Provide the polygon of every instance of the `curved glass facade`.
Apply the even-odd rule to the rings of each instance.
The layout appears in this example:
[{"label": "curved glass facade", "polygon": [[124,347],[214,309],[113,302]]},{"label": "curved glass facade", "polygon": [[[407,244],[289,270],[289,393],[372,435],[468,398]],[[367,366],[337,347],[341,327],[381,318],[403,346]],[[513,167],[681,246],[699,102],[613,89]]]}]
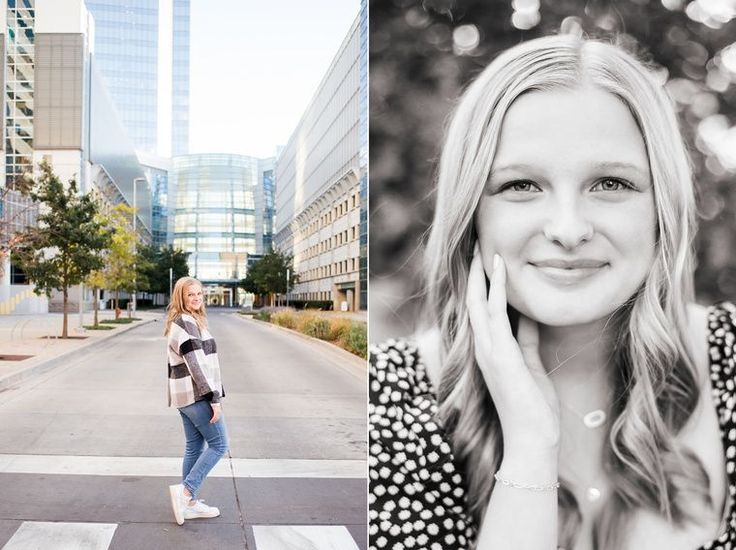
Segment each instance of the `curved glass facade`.
[{"label": "curved glass facade", "polygon": [[190,273],[209,287],[206,291],[213,296],[209,303],[228,305],[231,296],[234,303],[239,300],[242,290],[236,288],[237,283],[244,278],[247,254],[262,254],[264,241],[270,241],[271,235],[264,235],[264,223],[256,223],[259,217],[256,205],[263,205],[263,161],[253,157],[227,154],[201,154],[175,157],[170,178],[175,193],[173,246],[190,253],[189,260]]}]

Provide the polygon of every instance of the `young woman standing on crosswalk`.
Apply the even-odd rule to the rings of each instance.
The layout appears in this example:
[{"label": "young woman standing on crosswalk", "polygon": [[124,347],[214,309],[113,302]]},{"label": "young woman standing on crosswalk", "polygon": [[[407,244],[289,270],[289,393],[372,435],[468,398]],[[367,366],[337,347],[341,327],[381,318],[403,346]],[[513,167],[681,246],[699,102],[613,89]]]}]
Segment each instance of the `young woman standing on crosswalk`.
[{"label": "young woman standing on crosswalk", "polygon": [[182,474],[182,483],[169,487],[172,507],[176,521],[180,525],[188,519],[217,517],[220,513],[218,508],[206,505],[198,496],[201,485],[209,472],[228,451],[228,438],[220,402],[224,395],[215,341],[208,329],[202,287],[198,280],[190,277],[183,277],[176,282],[168,309],[165,332],[168,337],[167,345],[168,367],[168,387],[169,405],[178,408],[183,423],[186,442]]}]

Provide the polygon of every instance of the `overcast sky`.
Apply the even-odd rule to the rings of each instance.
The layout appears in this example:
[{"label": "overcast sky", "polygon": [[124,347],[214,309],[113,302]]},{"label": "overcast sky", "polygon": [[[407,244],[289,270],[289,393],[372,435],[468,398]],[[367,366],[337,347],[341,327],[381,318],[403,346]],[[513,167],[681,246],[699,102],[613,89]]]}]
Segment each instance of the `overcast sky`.
[{"label": "overcast sky", "polygon": [[360,0],[220,0],[216,1],[191,0],[190,153],[214,152],[233,153],[262,157],[274,156],[276,146],[286,144],[359,12]]}]

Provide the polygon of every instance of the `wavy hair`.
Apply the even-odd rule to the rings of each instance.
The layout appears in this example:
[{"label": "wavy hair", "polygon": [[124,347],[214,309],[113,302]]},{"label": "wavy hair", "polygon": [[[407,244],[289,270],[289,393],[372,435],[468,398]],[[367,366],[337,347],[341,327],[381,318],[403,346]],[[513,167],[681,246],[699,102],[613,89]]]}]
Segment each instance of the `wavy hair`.
[{"label": "wavy hair", "polygon": [[185,306],[185,293],[187,288],[191,285],[197,285],[202,288],[201,282],[195,278],[191,277],[180,277],[175,284],[172,293],[171,301],[167,307],[167,316],[164,335],[168,335],[171,324],[177,317],[185,313],[191,315],[196,321],[200,329],[207,327],[206,312],[204,299],[199,309],[195,311],[188,310]]},{"label": "wavy hair", "polygon": [[[710,505],[705,470],[693,454],[679,447],[675,438],[697,406],[699,394],[695,364],[685,344],[687,331],[686,303],[693,299],[693,236],[695,232],[695,202],[690,163],[670,99],[651,71],[638,59],[614,44],[568,36],[551,36],[528,41],[501,53],[464,92],[450,121],[438,170],[436,208],[424,259],[426,314],[442,332],[442,373],[438,384],[439,414],[451,432],[454,453],[466,470],[469,506],[476,523],[480,525],[493,488],[493,472],[499,467],[503,453],[500,421],[473,354],[473,339],[465,299],[469,266],[476,237],[473,219],[491,168],[505,114],[516,99],[526,92],[594,86],[615,95],[627,106],[637,124],[646,146],[654,191],[657,239],[654,263],[640,289],[611,316],[617,335],[611,381],[617,396],[610,412],[612,421],[604,453],[604,468],[613,483],[609,504],[594,522],[594,538],[597,548],[620,548],[622,527],[632,510],[649,508],[677,525],[694,518],[684,496],[697,496]],[[580,513],[577,501],[564,482],[560,494],[560,546],[573,547],[580,526]]]}]

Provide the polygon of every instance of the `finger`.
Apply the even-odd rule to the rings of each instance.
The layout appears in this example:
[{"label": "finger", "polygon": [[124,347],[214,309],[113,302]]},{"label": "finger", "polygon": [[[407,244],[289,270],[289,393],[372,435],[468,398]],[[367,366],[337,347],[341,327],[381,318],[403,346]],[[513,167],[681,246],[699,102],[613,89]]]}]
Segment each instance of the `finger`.
[{"label": "finger", "polygon": [[546,376],[546,372],[543,365],[539,352],[539,334],[538,323],[521,314],[520,316],[517,337],[518,343],[525,363],[533,374]]},{"label": "finger", "polygon": [[488,330],[487,319],[485,308],[486,300],[485,283],[486,279],[478,246],[476,245],[470,267],[466,293],[466,304],[472,328],[477,335],[487,334]]},{"label": "finger", "polygon": [[488,313],[490,318],[489,323],[494,339],[499,339],[499,345],[509,345],[513,339],[513,335],[507,313],[506,284],[506,277],[505,264],[500,255],[494,254],[493,269],[487,304]]}]

